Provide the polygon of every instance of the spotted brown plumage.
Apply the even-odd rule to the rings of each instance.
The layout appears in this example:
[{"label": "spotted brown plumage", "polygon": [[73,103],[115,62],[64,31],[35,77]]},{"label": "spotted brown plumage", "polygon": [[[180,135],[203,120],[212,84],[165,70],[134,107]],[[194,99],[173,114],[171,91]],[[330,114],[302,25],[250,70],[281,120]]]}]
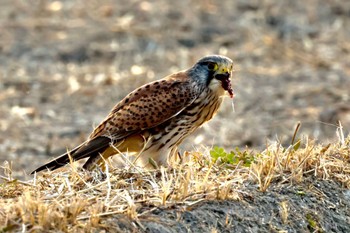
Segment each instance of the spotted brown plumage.
[{"label": "spotted brown plumage", "polygon": [[190,134],[215,115],[221,105],[222,99],[226,92],[233,97],[230,79],[232,68],[232,61],[227,57],[216,55],[211,55],[202,58],[189,69],[168,76],[163,79],[143,85],[129,94],[115,106],[107,117],[94,130],[86,141],[74,149],[62,155],[32,172],[38,172],[45,169],[54,170],[70,162],[70,157],[73,161],[88,158],[83,168],[91,170],[98,166],[103,166],[105,159],[115,154],[126,152],[137,154],[140,164],[147,166],[150,159],[160,165],[167,165],[167,160],[176,153],[178,145]]}]

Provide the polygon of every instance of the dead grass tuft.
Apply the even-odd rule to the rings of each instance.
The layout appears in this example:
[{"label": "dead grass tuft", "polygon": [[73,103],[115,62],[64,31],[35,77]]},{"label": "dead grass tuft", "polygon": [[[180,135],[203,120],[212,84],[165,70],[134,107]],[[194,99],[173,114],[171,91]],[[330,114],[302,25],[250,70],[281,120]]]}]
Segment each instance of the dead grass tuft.
[{"label": "dead grass tuft", "polygon": [[292,145],[287,148],[282,147],[278,142],[268,146],[268,148],[262,152],[257,154],[255,161],[251,167],[251,176],[258,182],[260,191],[266,191],[272,181],[276,181],[280,183],[298,183],[303,181],[305,177],[311,175],[316,178],[328,180],[335,180],[341,183],[346,187],[350,187],[350,147],[349,138],[343,143],[328,144],[327,146],[317,144],[313,141],[304,137],[303,142],[299,141],[297,143],[302,145],[297,146],[296,144]]},{"label": "dead grass tuft", "polygon": [[[268,146],[263,152],[250,152],[255,156],[249,168],[239,163],[233,166],[215,163],[207,153],[187,153],[187,162],[175,165],[170,169],[162,168],[150,171],[130,170],[123,170],[107,167],[106,177],[102,179],[96,174],[78,170],[73,166],[69,166],[59,171],[40,174],[27,182],[12,179],[9,172],[7,177],[1,177],[4,181],[0,186],[0,221],[1,231],[21,230],[42,231],[74,231],[101,229],[109,229],[105,224],[105,219],[116,214],[125,214],[138,225],[138,218],[159,207],[168,208],[176,205],[188,210],[204,200],[239,200],[241,195],[240,189],[245,182],[256,182],[261,191],[267,191],[271,183],[278,184],[303,182],[306,177],[312,176],[318,179],[331,179],[341,183],[346,187],[350,188],[350,138],[345,139],[342,143],[329,144],[325,146],[317,144],[306,137],[295,144],[285,148],[278,141]],[[284,222],[288,222],[288,203],[283,201],[280,205],[280,214]]]}]

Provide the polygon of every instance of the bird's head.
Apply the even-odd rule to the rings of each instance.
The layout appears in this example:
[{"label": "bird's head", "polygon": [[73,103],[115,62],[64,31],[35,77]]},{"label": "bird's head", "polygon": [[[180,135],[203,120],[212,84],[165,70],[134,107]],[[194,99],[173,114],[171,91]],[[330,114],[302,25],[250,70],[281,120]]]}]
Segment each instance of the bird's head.
[{"label": "bird's head", "polygon": [[204,84],[209,88],[216,92],[224,94],[226,90],[232,99],[234,95],[231,85],[230,77],[232,73],[233,63],[231,59],[227,57],[218,55],[210,55],[204,57],[197,61],[197,62],[189,71],[191,76],[204,85]]}]

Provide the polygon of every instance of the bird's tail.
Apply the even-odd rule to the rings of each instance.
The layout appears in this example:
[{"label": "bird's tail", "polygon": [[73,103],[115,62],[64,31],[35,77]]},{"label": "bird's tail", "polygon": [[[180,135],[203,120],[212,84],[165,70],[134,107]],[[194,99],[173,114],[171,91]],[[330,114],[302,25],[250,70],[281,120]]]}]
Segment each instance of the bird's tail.
[{"label": "bird's tail", "polygon": [[97,137],[95,138],[83,143],[72,150],[67,152],[47,163],[43,165],[31,172],[31,174],[34,174],[35,172],[39,172],[46,169],[50,170],[54,170],[63,166],[67,164],[72,160],[72,161],[76,161],[85,158],[97,155],[97,156],[105,150],[109,145],[111,141],[112,140],[106,137]]},{"label": "bird's tail", "polygon": [[31,174],[34,174],[35,172],[39,172],[46,169],[50,170],[54,170],[63,166],[70,162],[70,156],[74,161],[73,157],[74,153],[79,149],[81,145],[74,149],[65,153],[49,162],[43,165],[31,172]]}]

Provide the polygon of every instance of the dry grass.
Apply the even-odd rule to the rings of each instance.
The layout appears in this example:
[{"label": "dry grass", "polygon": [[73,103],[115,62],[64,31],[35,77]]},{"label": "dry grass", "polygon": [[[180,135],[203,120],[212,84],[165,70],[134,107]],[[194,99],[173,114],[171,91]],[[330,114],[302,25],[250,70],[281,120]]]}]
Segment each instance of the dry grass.
[{"label": "dry grass", "polygon": [[[2,177],[5,182],[0,185],[0,232],[13,231],[37,231],[41,232],[58,231],[88,231],[96,229],[109,229],[103,222],[107,218],[117,214],[126,215],[142,229],[142,224],[138,222],[138,218],[159,207],[168,208],[175,206],[188,210],[205,200],[215,200],[220,199],[239,200],[241,196],[246,182],[254,182],[258,184],[261,191],[267,191],[271,184],[294,183],[303,182],[303,178],[312,176],[318,179],[331,179],[341,183],[346,187],[350,188],[350,137],[341,142],[324,146],[315,143],[306,138],[287,148],[282,147],[278,142],[269,145],[263,152],[254,152],[255,158],[249,168],[240,165],[220,164],[214,163],[207,153],[194,152],[185,154],[187,163],[174,165],[172,169],[161,168],[153,171],[144,171],[122,170],[108,167],[105,175],[102,179],[99,173],[90,173],[78,170],[73,164],[57,172],[47,172],[39,174],[27,182],[12,179],[10,163],[2,167],[6,170],[7,177]],[[281,202],[280,207],[280,215],[284,222],[288,222],[288,202]]]},{"label": "dry grass", "polygon": [[[350,149],[349,145],[350,137],[342,144],[340,143],[336,144],[320,145],[305,137],[302,142],[298,141],[297,143],[286,148],[282,147],[278,142],[270,146],[264,151],[257,154],[255,162],[252,165],[250,170],[252,175],[258,183],[260,191],[266,191],[268,188],[271,182],[275,181],[281,183],[298,183],[302,182],[305,176],[311,175],[317,178],[329,180],[335,180],[341,183],[346,187],[350,187]],[[304,145],[301,148],[300,144]]]}]

